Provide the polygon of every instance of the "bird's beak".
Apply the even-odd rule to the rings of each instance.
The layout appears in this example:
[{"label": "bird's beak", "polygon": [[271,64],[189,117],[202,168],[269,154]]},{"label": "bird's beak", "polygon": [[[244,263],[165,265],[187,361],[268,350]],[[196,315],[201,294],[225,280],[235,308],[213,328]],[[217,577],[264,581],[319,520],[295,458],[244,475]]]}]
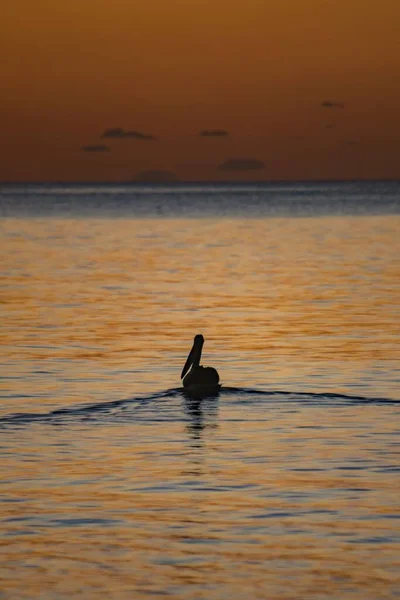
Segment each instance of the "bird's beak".
[{"label": "bird's beak", "polygon": [[181,379],[183,379],[186,374],[189,370],[193,361],[193,353],[194,347],[192,347],[182,371],[181,375]]},{"label": "bird's beak", "polygon": [[196,337],[181,374],[181,379],[183,379],[189,370],[192,365],[198,366],[199,365],[204,341],[200,337]]}]

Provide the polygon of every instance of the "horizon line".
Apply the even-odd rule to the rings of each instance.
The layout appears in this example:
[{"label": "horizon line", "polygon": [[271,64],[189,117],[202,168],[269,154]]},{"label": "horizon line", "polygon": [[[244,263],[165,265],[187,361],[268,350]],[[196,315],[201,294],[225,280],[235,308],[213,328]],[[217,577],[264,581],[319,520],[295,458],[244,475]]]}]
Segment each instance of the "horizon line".
[{"label": "horizon line", "polygon": [[245,185],[278,184],[311,183],[385,183],[383,182],[393,183],[400,182],[400,177],[398,178],[375,178],[329,179],[325,178],[305,179],[278,179],[241,181],[233,180],[181,180],[167,181],[139,181],[130,179],[126,180],[60,180],[56,179],[40,180],[0,180],[0,185],[91,185],[95,184],[100,185],[131,185],[140,187],[146,185],[162,186],[197,185]]}]

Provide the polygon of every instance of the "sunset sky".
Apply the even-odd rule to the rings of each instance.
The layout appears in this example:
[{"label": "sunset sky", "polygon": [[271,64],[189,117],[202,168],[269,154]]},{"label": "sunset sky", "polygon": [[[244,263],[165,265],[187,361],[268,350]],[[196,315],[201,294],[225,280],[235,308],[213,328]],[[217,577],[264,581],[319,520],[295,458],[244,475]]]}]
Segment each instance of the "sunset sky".
[{"label": "sunset sky", "polygon": [[1,181],[118,181],[143,177],[143,171],[170,171],[183,180],[263,180],[400,178],[400,0],[161,0],[0,0],[0,114],[2,134],[0,173]]}]

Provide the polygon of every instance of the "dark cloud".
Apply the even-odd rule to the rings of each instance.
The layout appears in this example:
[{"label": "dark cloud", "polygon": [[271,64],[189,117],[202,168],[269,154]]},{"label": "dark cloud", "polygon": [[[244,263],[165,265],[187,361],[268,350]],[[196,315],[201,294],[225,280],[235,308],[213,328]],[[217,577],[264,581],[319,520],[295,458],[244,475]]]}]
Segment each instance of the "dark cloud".
[{"label": "dark cloud", "polygon": [[350,145],[357,145],[359,142],[355,140],[345,140],[345,144]]},{"label": "dark cloud", "polygon": [[327,129],[331,129],[335,128],[335,125],[333,124],[328,124],[324,127]]},{"label": "dark cloud", "polygon": [[218,170],[225,171],[234,171],[238,172],[243,171],[258,170],[266,168],[264,162],[258,159],[250,158],[238,158],[234,159],[229,159],[222,163],[218,166]]},{"label": "dark cloud", "polygon": [[177,176],[174,172],[166,170],[146,170],[140,172],[136,175],[135,180],[139,182],[150,182],[154,183],[173,182],[178,180]]},{"label": "dark cloud", "polygon": [[137,131],[129,131],[122,128],[110,128],[105,130],[101,136],[101,137],[105,138],[128,139],[126,138],[136,139],[142,141],[153,141],[158,139],[155,136],[141,132]]},{"label": "dark cloud", "polygon": [[104,145],[86,145],[81,147],[81,150],[85,152],[94,152],[92,153],[101,152],[109,152],[110,148],[108,146]]},{"label": "dark cloud", "polygon": [[345,106],[343,103],[335,101],[323,101],[321,104],[322,107],[329,108],[344,108]]},{"label": "dark cloud", "polygon": [[229,132],[225,130],[221,129],[215,129],[211,130],[202,130],[199,134],[200,136],[205,137],[224,137],[229,136]]}]

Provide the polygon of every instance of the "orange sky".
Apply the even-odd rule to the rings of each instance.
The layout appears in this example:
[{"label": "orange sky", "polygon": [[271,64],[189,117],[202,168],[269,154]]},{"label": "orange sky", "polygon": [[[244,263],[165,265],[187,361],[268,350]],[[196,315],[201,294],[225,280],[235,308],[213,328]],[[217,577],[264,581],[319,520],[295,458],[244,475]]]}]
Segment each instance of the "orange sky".
[{"label": "orange sky", "polygon": [[[0,180],[130,180],[140,171],[151,169],[171,170],[181,179],[240,179],[400,178],[400,0],[180,0],[0,0],[0,38],[1,74],[0,113],[2,133],[0,164]],[[263,160],[266,169],[243,171],[221,171],[216,167],[228,159]],[[118,127],[154,135],[158,140],[100,138],[104,129]],[[200,137],[202,129],[225,129],[231,135],[223,137]],[[110,152],[84,152],[81,147],[107,145]],[[345,108],[320,106],[323,101],[342,102]]]}]

